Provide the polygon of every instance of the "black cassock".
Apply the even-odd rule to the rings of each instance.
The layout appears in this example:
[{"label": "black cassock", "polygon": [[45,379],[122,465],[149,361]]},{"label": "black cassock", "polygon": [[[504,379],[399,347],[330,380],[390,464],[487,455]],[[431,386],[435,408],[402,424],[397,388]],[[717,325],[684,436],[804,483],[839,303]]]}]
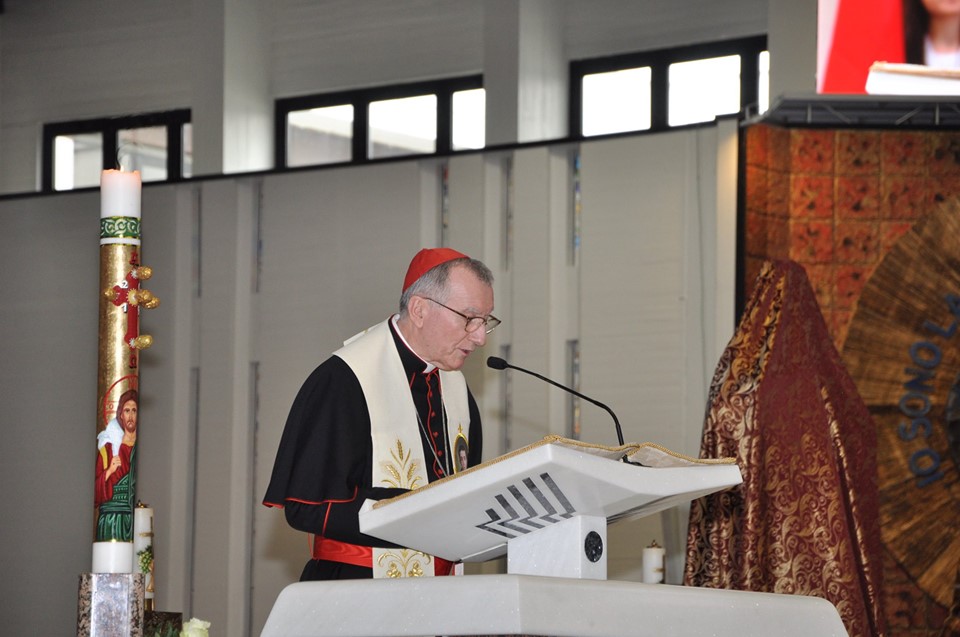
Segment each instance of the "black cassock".
[{"label": "black cassock", "polygon": [[[359,381],[346,362],[336,356],[332,356],[313,371],[301,388],[292,406],[281,438],[270,482],[262,503],[268,506],[284,508],[287,522],[295,529],[342,542],[364,546],[393,547],[391,543],[360,533],[358,525],[358,511],[366,499],[380,500],[402,494],[406,489],[381,487],[372,485],[372,445],[369,414]],[[430,409],[439,401],[439,382],[437,370],[425,373],[427,364],[407,348],[390,321],[390,328],[408,380],[415,405],[422,421],[421,436],[428,480],[432,482],[450,473],[454,460],[442,443],[446,435],[441,409]],[[304,568],[300,580],[372,578],[372,569],[345,563],[311,559]],[[474,398],[468,389],[470,420],[468,439],[468,467],[481,463],[482,435],[479,412]]]}]

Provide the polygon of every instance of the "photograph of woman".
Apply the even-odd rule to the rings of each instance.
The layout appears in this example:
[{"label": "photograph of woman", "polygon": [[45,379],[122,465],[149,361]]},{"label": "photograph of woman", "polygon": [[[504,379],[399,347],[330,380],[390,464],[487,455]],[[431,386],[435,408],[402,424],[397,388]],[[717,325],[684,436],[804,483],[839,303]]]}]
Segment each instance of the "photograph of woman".
[{"label": "photograph of woman", "polygon": [[905,53],[907,63],[923,65],[935,68],[960,68],[960,0],[904,0],[904,19]]}]

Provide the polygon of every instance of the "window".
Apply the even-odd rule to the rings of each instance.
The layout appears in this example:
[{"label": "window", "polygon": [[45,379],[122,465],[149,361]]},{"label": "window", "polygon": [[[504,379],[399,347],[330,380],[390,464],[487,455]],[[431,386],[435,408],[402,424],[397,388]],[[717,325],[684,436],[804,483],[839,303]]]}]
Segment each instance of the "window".
[{"label": "window", "polygon": [[646,130],[657,131],[679,126],[714,120],[715,116],[739,112],[749,104],[763,108],[768,102],[768,59],[765,35],[744,39],[571,62],[570,136],[574,138]]},{"label": "window", "polygon": [[350,161],[351,156],[354,109],[350,104],[335,105],[289,112],[286,129],[287,165],[291,167],[302,166],[317,163],[334,163]]},{"label": "window", "polygon": [[99,182],[103,152],[103,133],[81,133],[73,135],[60,135],[54,138],[54,146],[53,150],[55,165],[54,170],[55,190],[64,190],[96,186]]},{"label": "window", "polygon": [[740,76],[741,60],[738,54],[670,64],[668,68],[668,126],[676,126],[713,120],[718,115],[735,113],[740,110]]},{"label": "window", "polygon": [[432,94],[403,98],[377,101],[369,103],[369,143],[367,157],[372,158],[399,156],[413,154],[428,154],[436,152],[437,132],[437,96]]},{"label": "window", "polygon": [[64,190],[98,186],[102,169],[121,167],[126,170],[139,170],[143,182],[176,180],[189,176],[192,169],[192,146],[189,109],[160,113],[46,124],[43,129],[42,185],[43,191]]},{"label": "window", "polygon": [[276,103],[276,167],[281,168],[363,161],[401,156],[448,153],[452,151],[484,147],[484,95],[481,75],[446,80],[382,87],[337,93],[279,99]]},{"label": "window", "polygon": [[480,149],[485,147],[485,90],[481,88],[458,91],[453,93],[452,114],[452,150]]},{"label": "window", "polygon": [[581,123],[583,136],[591,136],[618,132],[648,130],[651,125],[650,107],[651,99],[651,68],[645,67],[585,75],[582,80],[583,94],[583,117]]},{"label": "window", "polygon": [[165,181],[167,177],[167,148],[166,139],[167,131],[165,126],[150,126],[137,128],[119,129],[117,139],[118,144],[117,149],[118,162],[126,169],[131,170],[140,170],[142,182],[159,181]]}]

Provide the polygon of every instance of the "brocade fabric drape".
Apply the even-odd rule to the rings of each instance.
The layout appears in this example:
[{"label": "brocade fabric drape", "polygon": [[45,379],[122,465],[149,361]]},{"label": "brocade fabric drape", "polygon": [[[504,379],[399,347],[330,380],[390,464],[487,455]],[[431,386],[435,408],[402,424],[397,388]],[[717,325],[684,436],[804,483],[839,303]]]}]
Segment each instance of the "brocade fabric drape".
[{"label": "brocade fabric drape", "polygon": [[685,585],[818,596],[834,603],[851,637],[883,635],[881,539],[879,526],[875,426],[833,344],[804,269],[794,262],[766,262],[735,333],[722,356],[711,384],[700,457],[736,457],[744,480],[739,487],[692,502],[684,579]]}]

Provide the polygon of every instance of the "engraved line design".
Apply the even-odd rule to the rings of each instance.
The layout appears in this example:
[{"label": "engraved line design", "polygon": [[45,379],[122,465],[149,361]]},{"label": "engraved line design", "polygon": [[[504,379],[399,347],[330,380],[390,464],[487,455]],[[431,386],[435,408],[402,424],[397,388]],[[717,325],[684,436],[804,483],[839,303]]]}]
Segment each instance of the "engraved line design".
[{"label": "engraved line design", "polygon": [[499,494],[494,497],[509,517],[509,519],[502,522],[501,526],[505,528],[516,532],[522,535],[530,531],[522,526],[517,526],[511,523],[521,518],[503,495]]},{"label": "engraved line design", "polygon": [[559,514],[556,509],[531,478],[524,478],[523,483],[535,497],[543,508],[547,511],[547,515],[541,516],[541,519],[551,524],[557,523],[561,520],[553,517]]},{"label": "engraved line design", "polygon": [[565,513],[561,514],[563,518],[570,518],[575,513],[575,509],[562,491],[556,484],[552,478],[548,473],[543,473],[540,477],[557,498],[565,509]]},{"label": "engraved line design", "polygon": [[[496,506],[485,510],[488,520],[476,525],[478,529],[495,534],[508,539],[512,539],[572,517],[577,511],[567,497],[549,474],[545,472],[539,475],[542,486],[532,477],[523,478],[520,484],[507,485],[506,491],[495,495]],[[557,509],[558,502],[562,510]]]},{"label": "engraved line design", "polygon": [[490,519],[490,520],[479,525],[476,528],[486,531],[511,539],[516,536],[489,526],[496,523],[501,519],[494,509],[487,509],[486,512]]},{"label": "engraved line design", "polygon": [[524,510],[527,514],[527,516],[518,520],[518,522],[531,526],[536,529],[544,528],[544,525],[533,520],[533,518],[537,517],[537,512],[527,500],[517,487],[511,484],[508,488],[508,490]]}]

